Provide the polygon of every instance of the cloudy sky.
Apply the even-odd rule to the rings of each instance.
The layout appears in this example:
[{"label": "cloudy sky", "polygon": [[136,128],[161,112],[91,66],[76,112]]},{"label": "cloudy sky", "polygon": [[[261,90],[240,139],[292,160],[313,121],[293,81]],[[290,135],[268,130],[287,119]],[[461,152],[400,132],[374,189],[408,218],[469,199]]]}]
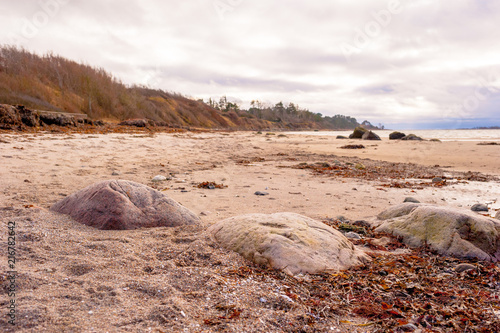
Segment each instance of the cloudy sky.
[{"label": "cloudy sky", "polygon": [[254,99],[271,104],[281,101],[294,103],[324,115],[344,114],[397,129],[452,128],[500,125],[500,0],[465,0],[443,1],[419,0],[326,0],[320,1],[270,0],[142,0],[121,1],[115,0],[36,0],[10,1],[2,0],[0,15],[0,43],[19,45],[41,54],[49,52],[105,69],[127,84],[138,83],[199,98],[218,97],[224,95],[245,107]]}]

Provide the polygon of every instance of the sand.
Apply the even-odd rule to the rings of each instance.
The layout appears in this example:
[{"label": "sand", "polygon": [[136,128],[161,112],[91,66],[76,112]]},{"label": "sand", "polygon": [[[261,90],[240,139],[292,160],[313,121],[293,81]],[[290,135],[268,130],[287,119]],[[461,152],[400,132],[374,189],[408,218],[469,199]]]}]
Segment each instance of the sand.
[{"label": "sand", "polygon": [[[17,331],[57,332],[230,331],[248,332],[308,330],[307,309],[286,299],[286,287],[272,279],[247,277],[242,279],[235,272],[251,264],[234,253],[223,250],[206,235],[205,228],[222,219],[248,213],[295,212],[321,221],[341,215],[352,220],[370,219],[383,210],[411,196],[423,202],[465,208],[477,203],[488,203],[492,216],[500,207],[500,150],[498,146],[481,146],[474,142],[428,142],[337,140],[328,136],[295,134],[286,136],[259,134],[252,132],[187,132],[174,134],[161,133],[149,134],[20,134],[8,133],[0,135],[0,207],[2,226],[13,220],[17,222],[18,318]],[[201,217],[204,226],[127,231],[101,231],[80,225],[68,218],[47,211],[50,206],[71,193],[95,182],[107,179],[124,179],[146,184],[164,192]],[[315,323],[315,329],[322,331],[365,331],[352,323],[362,324],[366,319],[342,315]],[[345,177],[346,169],[336,175],[313,168],[304,168],[304,162],[310,166],[318,162],[354,169],[360,164],[370,172],[368,176],[357,171],[355,178]],[[227,186],[212,190],[196,187],[205,180]],[[7,262],[6,245],[2,243],[0,259],[3,273]],[[433,177],[445,177],[447,186],[431,186]],[[365,144],[366,149],[352,150],[341,149],[345,144]],[[170,177],[166,182],[155,183],[151,181],[156,174]],[[12,330],[2,314],[0,329]],[[403,170],[407,178],[396,179],[394,170]],[[0,297],[3,309],[8,299],[6,293]],[[255,196],[256,191],[269,192],[268,196]],[[2,238],[9,231],[4,227]],[[6,284],[5,273],[1,281]]]}]

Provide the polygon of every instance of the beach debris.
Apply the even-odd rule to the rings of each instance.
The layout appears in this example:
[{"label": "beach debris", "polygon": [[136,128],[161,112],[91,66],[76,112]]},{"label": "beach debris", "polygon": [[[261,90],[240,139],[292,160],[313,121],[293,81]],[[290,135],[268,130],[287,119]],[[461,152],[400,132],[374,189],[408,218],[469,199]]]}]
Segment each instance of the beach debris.
[{"label": "beach debris", "polygon": [[407,135],[401,132],[396,131],[389,134],[389,139],[392,140],[396,140],[401,139]]},{"label": "beach debris", "polygon": [[229,187],[223,184],[218,184],[214,182],[210,182],[206,181],[204,182],[202,182],[195,185],[195,187],[199,188],[208,189],[223,189]]},{"label": "beach debris", "polygon": [[406,199],[405,197],[404,203],[409,203],[407,202],[414,203],[419,203],[421,202],[416,199],[412,197],[407,197]]},{"label": "beach debris", "polygon": [[253,163],[265,162],[266,161],[265,158],[259,157],[252,157],[254,158],[247,159],[243,159],[237,160],[236,164],[249,165]]},{"label": "beach debris", "polygon": [[461,210],[429,205],[405,203],[388,209],[377,216],[380,224],[375,230],[379,232],[386,232],[402,238],[403,242],[412,247],[420,247],[425,245],[442,255],[452,256],[457,258],[470,259],[474,258],[486,261],[500,261],[500,221],[477,215],[465,210]]},{"label": "beach debris", "polygon": [[126,230],[142,228],[163,227],[171,227],[183,225],[198,225],[200,221],[196,215],[164,194],[142,184],[121,180],[109,180],[96,183],[68,196],[51,207],[51,211],[69,215],[78,222],[102,230]]},{"label": "beach debris", "polygon": [[487,206],[488,205],[482,204],[474,204],[471,208],[472,211],[477,212],[488,212],[489,210]]},{"label": "beach debris", "polygon": [[270,194],[267,192],[260,191],[256,191],[254,194],[254,195],[259,196],[266,196]]},{"label": "beach debris", "polygon": [[152,182],[159,182],[166,181],[167,179],[167,177],[160,175],[155,176],[152,180]]},{"label": "beach debris", "polygon": [[343,149],[365,149],[365,146],[363,145],[345,145],[339,148]]},{"label": "beach debris", "polygon": [[274,214],[252,214],[234,217],[222,221],[212,226],[208,230],[223,247],[236,252],[259,265],[267,266],[282,270],[288,274],[332,272],[348,269],[353,266],[369,262],[370,258],[365,252],[357,248],[340,232],[316,220],[294,213],[278,213]]},{"label": "beach debris", "polygon": [[362,127],[359,126],[355,128],[353,132],[349,137],[349,139],[361,139],[367,130]]},{"label": "beach debris", "polygon": [[423,139],[422,138],[417,136],[414,134],[409,134],[404,137],[400,139],[402,140],[406,140],[417,141],[423,141]]},{"label": "beach debris", "polygon": [[376,134],[372,131],[368,131],[364,133],[362,137],[362,140],[381,140],[381,138]]}]

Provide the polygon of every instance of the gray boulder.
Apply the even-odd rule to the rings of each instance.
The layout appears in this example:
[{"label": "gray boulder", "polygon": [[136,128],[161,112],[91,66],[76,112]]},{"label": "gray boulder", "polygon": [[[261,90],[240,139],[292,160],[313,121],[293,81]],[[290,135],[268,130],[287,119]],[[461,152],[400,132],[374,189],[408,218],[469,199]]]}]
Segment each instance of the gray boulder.
[{"label": "gray boulder", "polygon": [[372,131],[368,131],[364,133],[362,137],[363,140],[381,140],[381,138],[376,134]]},{"label": "gray boulder", "polygon": [[482,204],[474,204],[471,208],[472,211],[477,212],[488,212],[488,207],[486,205]]},{"label": "gray boulder", "polygon": [[392,132],[389,136],[389,139],[392,140],[396,140],[401,139],[406,136],[405,134],[401,132],[395,131],[396,132]]},{"label": "gray boulder", "polygon": [[356,247],[340,232],[322,223],[304,216],[293,213],[277,213],[272,215],[262,214],[252,214],[235,217],[224,220],[210,227],[209,231],[215,239],[224,247],[239,253],[244,257],[260,265],[264,265],[283,270],[289,274],[332,272],[346,269],[369,261],[370,259],[364,252]]},{"label": "gray boulder", "polygon": [[459,210],[429,205],[409,204],[403,204],[389,209],[378,216],[380,224],[376,231],[389,233],[402,238],[407,245],[414,247],[426,245],[440,254],[460,258],[470,259],[474,258],[494,262],[500,261],[500,221],[475,214],[467,210]]},{"label": "gray boulder", "polygon": [[173,227],[183,225],[194,225],[200,222],[199,218],[190,211],[162,193],[144,185],[124,180],[112,180],[95,183],[65,198],[52,206],[51,210],[60,213],[69,215],[80,223],[104,230],[125,230],[141,228],[162,227]]}]

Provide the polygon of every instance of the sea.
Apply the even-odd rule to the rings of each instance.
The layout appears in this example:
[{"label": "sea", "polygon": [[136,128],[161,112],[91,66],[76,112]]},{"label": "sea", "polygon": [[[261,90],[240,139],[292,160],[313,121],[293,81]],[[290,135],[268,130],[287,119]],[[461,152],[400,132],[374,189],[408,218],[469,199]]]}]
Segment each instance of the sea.
[{"label": "sea", "polygon": [[[402,130],[400,131],[406,134],[414,134],[424,139],[438,139],[442,141],[477,141],[500,142],[500,129],[459,129],[457,130]],[[324,136],[333,136],[342,135],[348,137],[352,132],[352,130],[348,131],[313,131],[291,132],[286,133],[291,135],[295,134],[300,134]],[[382,138],[388,139],[390,133],[394,132],[394,130],[374,130],[374,132]]]}]

